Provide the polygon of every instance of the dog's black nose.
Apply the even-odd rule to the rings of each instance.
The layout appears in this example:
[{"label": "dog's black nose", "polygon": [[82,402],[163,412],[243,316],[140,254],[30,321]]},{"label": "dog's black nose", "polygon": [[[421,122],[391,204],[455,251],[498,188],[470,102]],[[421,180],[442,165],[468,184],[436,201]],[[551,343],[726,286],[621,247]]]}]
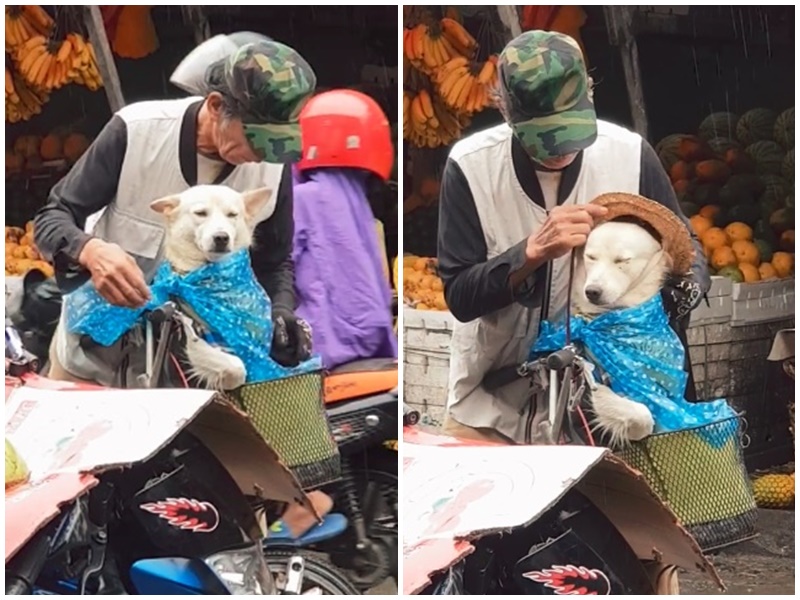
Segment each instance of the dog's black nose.
[{"label": "dog's black nose", "polygon": [[591,303],[596,304],[600,301],[602,294],[602,289],[597,286],[590,286],[585,289],[585,294],[587,298]]},{"label": "dog's black nose", "polygon": [[230,242],[230,236],[226,233],[218,233],[213,235],[213,239],[214,247],[215,251],[223,251],[227,250]]}]

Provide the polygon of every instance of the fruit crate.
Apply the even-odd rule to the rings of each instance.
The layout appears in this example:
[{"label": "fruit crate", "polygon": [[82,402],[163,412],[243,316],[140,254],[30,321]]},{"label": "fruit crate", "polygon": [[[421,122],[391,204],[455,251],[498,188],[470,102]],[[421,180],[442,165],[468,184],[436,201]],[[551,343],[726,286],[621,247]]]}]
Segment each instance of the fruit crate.
[{"label": "fruit crate", "polygon": [[704,298],[692,313],[690,323],[691,327],[707,325],[718,323],[725,323],[730,321],[732,313],[732,281],[726,277],[712,276],[711,279],[712,283],[707,296],[708,304]]},{"label": "fruit crate", "polygon": [[427,421],[434,423],[441,422],[446,404],[449,373],[449,358],[454,318],[449,312],[431,311],[423,311],[405,307],[403,311],[404,363],[403,377],[404,401],[418,410],[425,416]]},{"label": "fruit crate", "polygon": [[741,326],[759,323],[779,321],[793,318],[795,309],[795,280],[792,278],[783,280],[733,284],[732,289],[731,326]]}]

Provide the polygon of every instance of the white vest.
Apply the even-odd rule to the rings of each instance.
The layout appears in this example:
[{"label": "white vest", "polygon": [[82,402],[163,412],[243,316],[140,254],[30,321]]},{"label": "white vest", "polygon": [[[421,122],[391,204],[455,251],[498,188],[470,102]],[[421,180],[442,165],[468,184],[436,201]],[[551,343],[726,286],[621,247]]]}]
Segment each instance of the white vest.
[{"label": "white vest", "polygon": [[[120,174],[116,197],[99,216],[92,232],[96,237],[119,245],[135,258],[149,282],[162,258],[165,234],[162,217],[148,207],[152,201],[185,191],[191,186],[183,178],[179,159],[180,133],[184,115],[188,108],[203,99],[197,97],[175,100],[142,102],[127,106],[117,113],[127,124],[127,147]],[[121,356],[120,347],[103,348],[94,346],[87,351],[79,346],[79,337],[63,331],[64,314],[62,309],[62,318],[55,335],[57,357],[62,366],[75,376],[108,385],[116,385],[114,378]],[[277,197],[284,166],[262,162],[244,164],[237,167],[220,183],[242,192],[267,186],[274,190],[273,197]],[[259,221],[266,220],[274,210],[274,203],[269,203]]]},{"label": "white vest", "polygon": [[[492,393],[487,392],[480,384],[486,374],[501,367],[521,363],[526,359],[539,327],[540,309],[531,309],[515,304],[467,323],[455,322],[451,348],[448,399],[448,410],[457,421],[467,426],[492,428],[519,443],[527,443],[526,428],[531,402],[529,382],[520,380]],[[470,136],[454,145],[449,158],[460,166],[472,193],[479,217],[489,259],[496,257],[522,241],[541,227],[549,213],[527,196],[516,176],[512,159],[512,133],[509,125],[503,124]],[[574,188],[564,204],[586,204],[602,193],[617,192],[639,193],[641,137],[618,126],[600,120],[597,141],[584,152],[580,173]],[[548,320],[563,319],[567,299],[568,261],[566,257],[553,262],[551,279]],[[547,285],[542,281],[536,281],[536,286]]]}]

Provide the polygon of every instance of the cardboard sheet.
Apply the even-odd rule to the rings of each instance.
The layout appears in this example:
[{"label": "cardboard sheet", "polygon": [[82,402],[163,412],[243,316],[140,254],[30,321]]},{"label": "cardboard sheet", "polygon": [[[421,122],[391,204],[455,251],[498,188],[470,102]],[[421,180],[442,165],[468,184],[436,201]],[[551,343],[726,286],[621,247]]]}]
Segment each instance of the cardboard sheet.
[{"label": "cardboard sheet", "polygon": [[32,471],[30,481],[6,492],[6,561],[40,528],[57,514],[58,508],[96,485],[98,475],[107,470],[141,462],[153,456],[187,425],[229,470],[244,493],[287,502],[296,501],[314,510],[295,478],[258,434],[247,415],[209,391],[176,389],[162,390],[113,390],[68,384],[30,376],[21,387],[18,381],[6,381],[6,435]]},{"label": "cardboard sheet", "polygon": [[488,443],[476,443],[407,429],[404,434],[403,537],[403,594],[417,594],[430,583],[432,575],[444,571],[475,551],[472,542],[486,535],[527,525],[552,506],[574,485],[595,503],[617,527],[641,558],[703,571],[722,588],[718,575],[687,531],[678,524],[674,515],[655,495],[642,476],[603,448],[574,446],[506,446]]}]

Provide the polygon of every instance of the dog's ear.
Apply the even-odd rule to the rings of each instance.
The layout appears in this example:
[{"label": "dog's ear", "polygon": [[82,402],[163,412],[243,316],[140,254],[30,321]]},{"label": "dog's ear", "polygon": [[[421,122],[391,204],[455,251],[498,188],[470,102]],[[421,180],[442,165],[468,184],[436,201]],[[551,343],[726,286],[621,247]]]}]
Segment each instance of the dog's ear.
[{"label": "dog's ear", "polygon": [[664,265],[667,272],[671,272],[674,266],[674,262],[672,257],[669,253],[662,249],[660,252],[661,256],[661,261],[662,259]]},{"label": "dog's ear", "polygon": [[167,217],[179,206],[180,202],[179,196],[173,195],[153,201],[150,205],[150,209]]},{"label": "dog's ear", "polygon": [[242,194],[245,208],[246,219],[250,222],[258,217],[262,217],[262,221],[268,218],[274,213],[277,198],[272,189],[265,187],[249,191]]}]

